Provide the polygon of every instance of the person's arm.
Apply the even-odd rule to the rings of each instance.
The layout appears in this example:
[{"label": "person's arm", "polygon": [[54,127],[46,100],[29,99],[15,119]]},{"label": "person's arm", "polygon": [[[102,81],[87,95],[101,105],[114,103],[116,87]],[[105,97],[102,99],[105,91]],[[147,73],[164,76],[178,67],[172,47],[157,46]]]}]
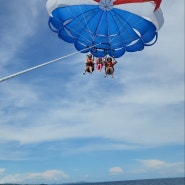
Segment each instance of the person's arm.
[{"label": "person's arm", "polygon": [[113,61],[113,67],[117,62],[116,60],[114,63]]}]

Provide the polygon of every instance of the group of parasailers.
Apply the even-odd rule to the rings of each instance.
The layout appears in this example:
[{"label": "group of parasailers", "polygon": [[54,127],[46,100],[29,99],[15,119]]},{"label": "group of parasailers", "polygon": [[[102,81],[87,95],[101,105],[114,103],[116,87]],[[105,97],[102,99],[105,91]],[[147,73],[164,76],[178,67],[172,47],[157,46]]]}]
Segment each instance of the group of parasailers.
[{"label": "group of parasailers", "polygon": [[84,73],[88,72],[92,74],[94,70],[94,66],[96,65],[96,70],[100,71],[101,72],[103,68],[104,66],[105,68],[105,73],[104,77],[107,77],[107,75],[111,75],[112,79],[114,76],[114,65],[118,62],[113,58],[111,57],[97,58],[95,62],[93,55],[92,54],[88,54],[87,56],[86,63],[85,61],[86,66],[85,70],[83,74],[86,74]]}]

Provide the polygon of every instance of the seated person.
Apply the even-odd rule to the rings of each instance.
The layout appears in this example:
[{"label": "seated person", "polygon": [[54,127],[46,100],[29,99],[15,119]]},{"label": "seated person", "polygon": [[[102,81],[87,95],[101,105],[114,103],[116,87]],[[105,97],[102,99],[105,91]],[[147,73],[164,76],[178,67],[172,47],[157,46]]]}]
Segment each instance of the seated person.
[{"label": "seated person", "polygon": [[91,75],[94,70],[94,59],[92,55],[93,54],[88,54],[87,56],[86,63],[85,61],[86,66],[85,70],[83,74],[85,74],[87,72],[91,73]]},{"label": "seated person", "polygon": [[114,65],[118,62],[116,61],[113,62],[111,57],[108,57],[105,63],[105,76],[106,78],[107,74],[111,75],[113,79],[114,75]]},{"label": "seated person", "polygon": [[103,60],[102,58],[98,58],[96,61],[96,69],[100,71],[101,72],[103,65],[104,65]]}]

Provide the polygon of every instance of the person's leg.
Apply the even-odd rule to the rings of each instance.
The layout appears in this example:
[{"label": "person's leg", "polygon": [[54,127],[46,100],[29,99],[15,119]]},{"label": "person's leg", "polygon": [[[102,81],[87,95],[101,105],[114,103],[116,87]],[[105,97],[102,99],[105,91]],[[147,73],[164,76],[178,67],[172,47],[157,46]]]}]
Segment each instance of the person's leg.
[{"label": "person's leg", "polygon": [[102,64],[98,64],[100,65],[100,73],[102,70],[102,66],[103,68]]},{"label": "person's leg", "polygon": [[87,72],[87,67],[86,67],[83,73],[85,76],[86,70]]},{"label": "person's leg", "polygon": [[96,70],[99,70],[99,64],[96,65]]},{"label": "person's leg", "polygon": [[108,68],[105,68],[105,73],[104,77],[108,76],[107,75],[107,72]]},{"label": "person's leg", "polygon": [[89,72],[92,74],[93,69],[92,66],[89,66]]},{"label": "person's leg", "polygon": [[110,74],[112,77],[113,78],[114,77],[113,72],[114,74],[114,70],[111,66],[110,70]]},{"label": "person's leg", "polygon": [[85,70],[83,74],[84,74],[89,70],[89,66],[86,66]]},{"label": "person's leg", "polygon": [[109,67],[107,73],[107,74],[111,75],[111,67]]}]

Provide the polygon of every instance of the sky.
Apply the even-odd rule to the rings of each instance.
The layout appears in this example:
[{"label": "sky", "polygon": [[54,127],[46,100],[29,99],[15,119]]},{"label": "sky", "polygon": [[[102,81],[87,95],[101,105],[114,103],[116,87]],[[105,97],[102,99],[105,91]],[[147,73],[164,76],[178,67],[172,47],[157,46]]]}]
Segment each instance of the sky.
[{"label": "sky", "polygon": [[[83,75],[85,55],[79,53],[44,67],[24,74],[0,83],[0,183],[60,183],[84,181],[93,182],[175,177],[184,177],[184,0],[177,1],[163,1],[161,5],[165,21],[163,26],[160,30],[157,43],[151,47],[146,47],[143,51],[132,53],[127,53],[119,59],[115,67],[115,78],[104,78],[104,73],[96,71],[92,74]],[[55,33],[48,28],[48,14],[46,10],[44,0],[0,0],[0,59],[0,78],[4,77],[57,58],[76,52],[73,45],[60,40]]]}]

